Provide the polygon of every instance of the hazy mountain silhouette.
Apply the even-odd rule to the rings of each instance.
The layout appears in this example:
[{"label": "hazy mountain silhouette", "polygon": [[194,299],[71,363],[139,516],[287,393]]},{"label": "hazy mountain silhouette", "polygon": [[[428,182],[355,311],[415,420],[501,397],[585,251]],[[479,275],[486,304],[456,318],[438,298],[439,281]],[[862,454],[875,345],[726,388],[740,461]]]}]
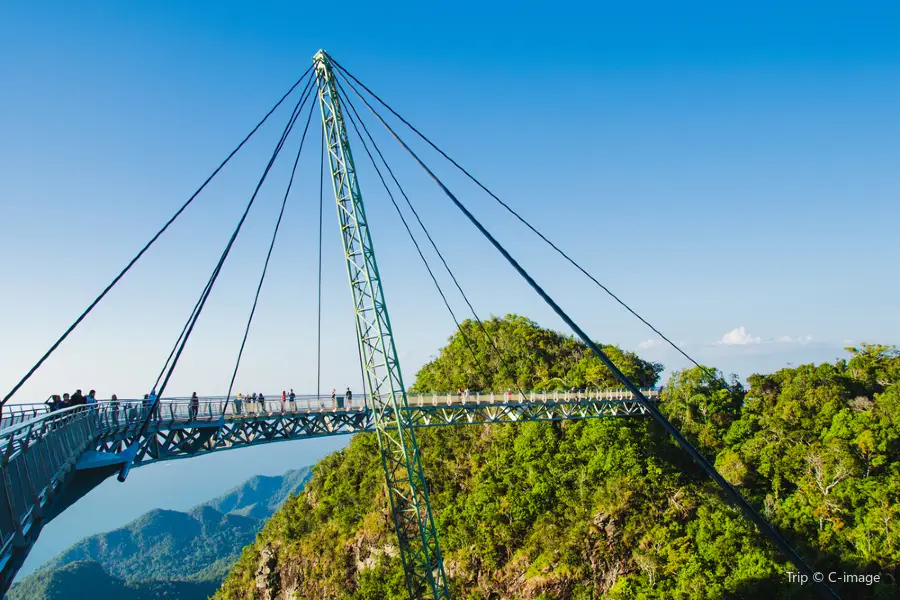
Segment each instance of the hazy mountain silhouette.
[{"label": "hazy mountain silhouette", "polygon": [[310,477],[311,469],[306,467],[274,477],[256,476],[218,497],[186,512],[156,509],[144,514],[120,529],[82,539],[11,588],[7,597],[11,600],[71,600],[101,598],[109,600],[148,600],[158,598],[183,600],[204,599],[213,593],[244,547],[253,541],[265,522],[290,494],[300,489]]}]

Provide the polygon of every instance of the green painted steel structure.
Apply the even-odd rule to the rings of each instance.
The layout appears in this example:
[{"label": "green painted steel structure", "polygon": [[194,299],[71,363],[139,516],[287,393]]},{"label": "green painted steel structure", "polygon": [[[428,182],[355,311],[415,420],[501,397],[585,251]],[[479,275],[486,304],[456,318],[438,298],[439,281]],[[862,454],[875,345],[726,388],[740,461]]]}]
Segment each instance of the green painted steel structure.
[{"label": "green painted steel structure", "polygon": [[450,599],[449,591],[416,436],[406,409],[408,404],[385,300],[347,134],[330,58],[321,49],[314,57],[314,61],[325,139],[356,319],[357,335],[386,481],[394,525],[398,537],[406,584],[411,598],[437,600]]}]

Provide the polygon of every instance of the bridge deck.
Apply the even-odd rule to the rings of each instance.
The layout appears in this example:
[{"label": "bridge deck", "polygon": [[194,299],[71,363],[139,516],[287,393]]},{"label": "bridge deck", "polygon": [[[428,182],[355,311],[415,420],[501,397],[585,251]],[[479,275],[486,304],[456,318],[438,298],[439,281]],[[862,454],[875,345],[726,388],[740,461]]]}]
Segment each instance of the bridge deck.
[{"label": "bridge deck", "polygon": [[[4,480],[0,503],[0,581],[6,589],[38,536],[43,525],[125,464],[142,465],[158,461],[190,457],[211,452],[274,442],[372,431],[374,419],[364,396],[346,405],[342,398],[303,396],[292,402],[278,399],[227,401],[221,397],[204,397],[192,405],[189,399],[162,399],[153,411],[142,401],[102,402],[50,412],[45,404],[17,405],[4,418],[0,435],[0,471]],[[553,392],[407,395],[408,404],[402,417],[413,427],[534,421],[566,420],[643,415],[647,411],[625,390],[599,390],[575,393]],[[658,399],[657,389],[642,392],[650,399]],[[141,427],[151,411],[149,427],[141,434]]]}]

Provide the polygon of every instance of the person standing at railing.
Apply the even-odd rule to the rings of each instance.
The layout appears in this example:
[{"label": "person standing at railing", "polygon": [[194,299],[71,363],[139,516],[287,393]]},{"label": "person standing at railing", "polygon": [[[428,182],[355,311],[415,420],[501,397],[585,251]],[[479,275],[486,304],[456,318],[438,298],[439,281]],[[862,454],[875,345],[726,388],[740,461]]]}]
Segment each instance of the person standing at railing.
[{"label": "person standing at railing", "polygon": [[292,388],[291,389],[288,397],[290,402],[291,412],[296,412],[295,398],[296,398],[295,394]]},{"label": "person standing at railing", "polygon": [[71,405],[75,406],[79,405],[83,405],[86,403],[83,395],[81,389],[77,389],[75,393],[71,397],[70,401]]},{"label": "person standing at railing", "polygon": [[116,426],[118,424],[119,406],[119,402],[116,394],[112,394],[111,398],[109,402],[109,406],[112,423]]},{"label": "person standing at railing", "polygon": [[234,412],[237,416],[241,415],[242,401],[242,395],[239,391],[234,401]]},{"label": "person standing at railing", "polygon": [[257,409],[257,393],[253,393],[252,396],[250,407],[248,408],[248,412],[252,414],[256,414],[258,412]]},{"label": "person standing at railing", "polygon": [[70,401],[70,406],[82,406],[86,405],[86,399],[81,390],[77,389],[75,393],[71,396]]},{"label": "person standing at railing", "polygon": [[159,421],[161,413],[158,399],[158,395],[156,390],[154,386],[148,398],[150,407],[153,412],[153,417]]},{"label": "person standing at railing", "polygon": [[265,399],[263,394],[259,393],[258,397],[259,409],[259,413],[261,414],[265,412],[267,412],[265,406]]},{"label": "person standing at railing", "polygon": [[96,395],[96,391],[94,390],[90,390],[90,391],[86,399],[85,398],[85,403],[88,405],[96,404],[97,402]]},{"label": "person standing at railing", "polygon": [[287,397],[286,391],[284,390],[282,391],[281,402],[281,413],[284,414],[285,412],[285,405]]},{"label": "person standing at railing", "polygon": [[59,410],[64,407],[61,399],[59,395],[51,395],[49,399],[45,402],[48,404],[50,412],[55,412],[53,411]]},{"label": "person standing at railing", "polygon": [[199,399],[197,393],[193,392],[190,400],[189,407],[189,420],[192,421],[197,419],[199,411]]},{"label": "person standing at railing", "polygon": [[[337,403],[336,398],[336,389],[333,389],[331,393],[332,407],[335,407]],[[348,390],[349,392],[349,387]]]}]

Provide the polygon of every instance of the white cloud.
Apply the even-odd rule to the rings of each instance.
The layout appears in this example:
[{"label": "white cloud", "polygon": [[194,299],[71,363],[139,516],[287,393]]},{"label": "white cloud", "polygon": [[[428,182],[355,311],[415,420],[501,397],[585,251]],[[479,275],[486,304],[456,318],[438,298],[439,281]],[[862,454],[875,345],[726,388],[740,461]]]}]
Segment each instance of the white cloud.
[{"label": "white cloud", "polygon": [[744,326],[741,326],[730,331],[724,335],[718,343],[724,345],[742,345],[757,344],[761,342],[761,338],[749,335]]},{"label": "white cloud", "polygon": [[793,337],[786,335],[773,338],[768,338],[764,339],[758,336],[754,336],[747,332],[746,327],[742,326],[730,331],[723,335],[721,339],[714,343],[718,345],[735,346],[741,346],[775,344],[790,344],[805,345],[813,342],[813,336],[809,335],[803,336]]},{"label": "white cloud", "polygon": [[638,346],[641,349],[648,349],[656,347],[662,345],[662,340],[650,339],[651,340],[646,340],[639,343]]}]

